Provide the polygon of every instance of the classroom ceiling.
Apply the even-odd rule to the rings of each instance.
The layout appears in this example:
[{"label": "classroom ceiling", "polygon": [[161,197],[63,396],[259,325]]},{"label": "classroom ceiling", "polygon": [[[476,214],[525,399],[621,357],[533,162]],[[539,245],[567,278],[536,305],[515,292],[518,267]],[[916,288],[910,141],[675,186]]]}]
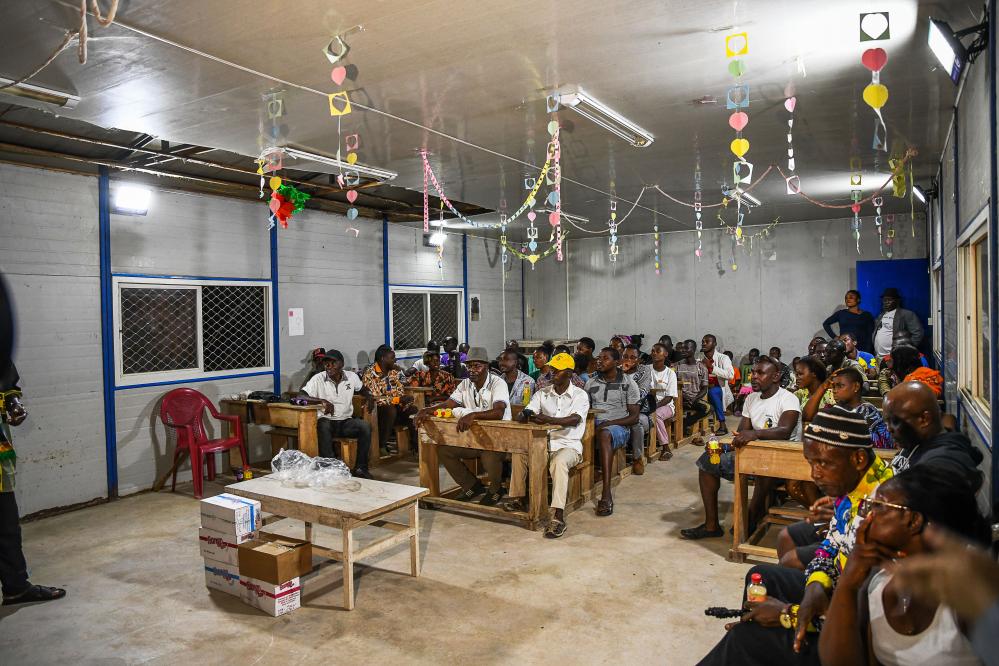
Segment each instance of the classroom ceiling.
[{"label": "classroom ceiling", "polygon": [[[976,1],[724,0],[663,0],[527,2],[422,1],[234,3],[229,0],[121,0],[115,23],[106,28],[89,18],[88,62],[79,64],[75,41],[29,83],[80,97],[77,107],[67,110],[0,95],[0,101],[20,105],[0,108],[0,153],[44,138],[46,149],[117,160],[136,165],[198,174],[204,180],[230,180],[255,190],[254,159],[272,141],[265,95],[281,92],[286,112],[278,124],[278,141],[310,151],[337,153],[338,125],[321,93],[337,91],[323,50],[333,35],[346,33],[352,77],[344,83],[355,109],[340,119],[340,133],[359,135],[359,161],[398,172],[391,184],[364,188],[359,203],[364,215],[387,211],[397,221],[420,225],[424,174],[419,150],[426,147],[448,197],[480,222],[496,221],[502,201],[515,210],[526,196],[523,179],[535,177],[545,157],[548,91],[581,88],[655,135],[651,147],[635,148],[567,108],[557,112],[562,129],[562,206],[586,231],[606,230],[612,196],[617,198],[618,221],[638,202],[618,233],[648,232],[656,218],[662,231],[694,228],[693,211],[643,187],[656,185],[680,201],[692,202],[695,164],[701,162],[704,203],[717,202],[733,174],[726,92],[734,83],[724,49],[725,35],[745,31],[750,39],[743,80],[750,88],[749,123],[744,132],[757,179],[773,163],[787,170],[785,93],[792,87],[796,100],[793,148],[802,191],[815,199],[849,205],[851,158],[861,159],[865,194],[886,180],[888,154],[871,149],[875,114],[860,98],[872,75],[859,61],[865,47],[883,46],[889,57],[880,77],[891,93],[883,112],[891,151],[915,150],[915,181],[929,182],[939,158],[956,91],[926,45],[927,17],[942,18],[958,29],[977,23],[983,7]],[[8,3],[0,30],[0,76],[16,80],[38,67],[79,23],[79,4],[57,0]],[[746,223],[843,217],[850,211],[823,208],[786,193],[784,178],[774,172],[752,191],[764,204],[752,210]],[[890,12],[890,40],[860,43],[859,14],[871,11]],[[18,127],[41,127],[147,148],[145,156]],[[313,165],[291,173],[333,200],[342,201],[342,193]],[[908,212],[910,202],[886,197],[885,211]],[[184,160],[199,155],[207,164]]]}]

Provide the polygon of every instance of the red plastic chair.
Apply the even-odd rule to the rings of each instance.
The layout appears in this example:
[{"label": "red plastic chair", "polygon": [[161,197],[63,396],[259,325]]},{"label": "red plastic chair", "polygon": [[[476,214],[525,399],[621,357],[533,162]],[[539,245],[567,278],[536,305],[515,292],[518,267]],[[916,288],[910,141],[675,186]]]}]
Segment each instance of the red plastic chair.
[{"label": "red plastic chair", "polygon": [[[214,480],[215,476],[214,455],[207,455],[221,452],[238,447],[240,452],[244,470],[248,468],[248,459],[240,417],[235,415],[224,415],[218,412],[211,401],[204,394],[189,388],[177,388],[165,394],[162,400],[160,414],[164,425],[175,430],[177,439],[174,455],[174,467],[171,490],[175,491],[177,471],[177,461],[182,452],[186,450],[190,454],[195,498],[201,500],[203,492],[202,461],[206,459],[209,481]],[[205,408],[218,420],[230,422],[234,435],[228,438],[208,439],[204,429],[203,416]]]}]

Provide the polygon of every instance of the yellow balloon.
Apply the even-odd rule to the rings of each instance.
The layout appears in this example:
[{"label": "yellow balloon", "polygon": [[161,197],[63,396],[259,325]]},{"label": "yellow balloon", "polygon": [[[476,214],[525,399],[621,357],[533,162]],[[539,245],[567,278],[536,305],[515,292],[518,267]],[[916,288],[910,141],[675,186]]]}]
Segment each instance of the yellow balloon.
[{"label": "yellow balloon", "polygon": [[865,87],[863,94],[863,100],[871,107],[876,110],[884,106],[888,99],[889,93],[887,87],[880,83],[876,84],[872,83]]},{"label": "yellow balloon", "polygon": [[277,176],[272,176],[269,181],[269,185],[272,190],[277,190],[282,184],[282,179]]},{"label": "yellow balloon", "polygon": [[743,157],[748,151],[750,147],[750,144],[748,140],[743,138],[739,138],[732,141],[730,145],[731,151],[739,158]]}]

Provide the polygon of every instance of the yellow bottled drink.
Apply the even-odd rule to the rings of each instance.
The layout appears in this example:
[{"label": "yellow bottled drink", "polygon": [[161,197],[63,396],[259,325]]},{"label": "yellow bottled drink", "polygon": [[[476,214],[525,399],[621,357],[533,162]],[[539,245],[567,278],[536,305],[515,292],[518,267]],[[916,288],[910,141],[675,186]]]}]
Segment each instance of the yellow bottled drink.
[{"label": "yellow bottled drink", "polygon": [[747,587],[746,594],[747,602],[757,603],[766,601],[767,597],[767,591],[765,586],[762,581],[762,576],[758,572],[751,575],[751,580]]}]

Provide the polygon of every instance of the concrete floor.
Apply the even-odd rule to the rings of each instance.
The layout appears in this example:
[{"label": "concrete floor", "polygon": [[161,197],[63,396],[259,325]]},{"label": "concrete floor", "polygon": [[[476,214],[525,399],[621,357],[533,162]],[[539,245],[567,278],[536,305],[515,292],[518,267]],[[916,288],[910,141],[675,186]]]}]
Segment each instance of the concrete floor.
[{"label": "concrete floor", "polygon": [[[746,566],[725,561],[729,538],[690,542],[679,538],[678,529],[702,522],[694,461],[701,449],[684,446],[671,461],[650,464],[645,475],[627,477],[615,490],[615,514],[598,519],[589,505],[569,515],[569,532],[557,542],[512,525],[441,511],[421,511],[422,574],[417,580],[401,573],[409,568],[405,546],[356,566],[356,611],[342,611],[341,573],[337,566],[323,567],[304,581],[303,608],[281,618],[270,618],[233,597],[206,589],[197,543],[199,512],[189,490],[145,494],[24,525],[25,549],[34,582],[67,587],[68,598],[53,603],[0,609],[0,662],[5,664],[120,663],[279,664],[370,661],[374,663],[571,663],[695,663],[723,635],[723,621],[703,616],[705,606],[738,604]],[[374,471],[381,480],[416,483],[416,464],[402,462]],[[732,484],[722,485],[723,513],[731,510]],[[328,539],[339,544],[338,532],[330,530]],[[287,533],[300,535],[300,523]]]}]

